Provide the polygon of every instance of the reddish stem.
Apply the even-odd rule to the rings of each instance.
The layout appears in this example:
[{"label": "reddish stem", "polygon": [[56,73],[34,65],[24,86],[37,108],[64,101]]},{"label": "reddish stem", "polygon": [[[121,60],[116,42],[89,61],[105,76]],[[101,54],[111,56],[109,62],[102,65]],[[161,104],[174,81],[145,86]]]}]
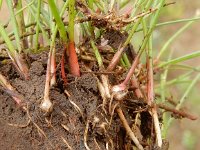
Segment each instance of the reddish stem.
[{"label": "reddish stem", "polygon": [[75,45],[74,41],[70,41],[68,45],[69,59],[70,73],[75,76],[79,77],[80,76],[80,72],[78,60],[77,55],[75,49]]},{"label": "reddish stem", "polygon": [[122,54],[124,50],[124,47],[121,47],[115,54],[110,63],[108,67],[107,66],[107,71],[112,71],[116,66],[120,60]]},{"label": "reddish stem", "polygon": [[151,56],[147,56],[147,104],[150,106],[152,106],[153,103],[153,105],[151,111],[154,124],[155,131],[157,140],[157,144],[159,148],[160,147],[162,146],[162,142],[161,131],[159,123],[158,115],[156,107],[155,103],[154,105],[153,102],[154,100],[154,92],[153,85],[154,87],[153,83],[154,85],[153,78],[153,62],[150,62],[153,60],[149,57]]},{"label": "reddish stem", "polygon": [[137,55],[134,60],[130,69],[124,81],[123,80],[123,84],[127,85],[130,79],[133,75],[136,67],[137,67],[139,61],[140,55]]},{"label": "reddish stem", "polygon": [[121,84],[117,85],[116,84],[113,88],[113,92],[117,92],[125,90],[127,87],[127,85],[129,81],[132,77],[134,73],[135,69],[137,66],[139,61],[140,55],[138,54],[135,58],[129,71],[125,79]]},{"label": "reddish stem", "polygon": [[62,55],[61,62],[61,76],[63,80],[65,86],[67,83],[67,78],[65,72],[65,65],[66,51],[66,45],[65,47]]},{"label": "reddish stem", "polygon": [[131,81],[132,87],[135,88],[135,93],[137,97],[138,98],[142,98],[143,96],[143,95],[140,89],[139,88],[138,82],[135,76],[136,75],[133,75]]}]

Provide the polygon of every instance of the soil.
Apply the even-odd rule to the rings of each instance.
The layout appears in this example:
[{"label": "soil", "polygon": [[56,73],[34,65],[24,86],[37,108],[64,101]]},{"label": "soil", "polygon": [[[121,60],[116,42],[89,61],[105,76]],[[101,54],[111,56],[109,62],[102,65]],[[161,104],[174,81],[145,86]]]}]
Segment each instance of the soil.
[{"label": "soil", "polygon": [[[1,150],[17,150],[15,149],[24,150],[30,149],[37,150],[43,150],[67,149],[82,150],[86,149],[86,143],[89,148],[93,150],[103,149],[129,150],[134,146],[121,123],[117,113],[110,114],[102,109],[102,100],[97,85],[97,75],[90,73],[85,73],[79,78],[70,77],[67,81],[70,81],[66,87],[61,86],[59,84],[51,89],[50,94],[50,98],[53,103],[53,110],[48,114],[41,111],[39,106],[43,97],[46,73],[47,54],[31,55],[30,70],[30,80],[25,80],[19,76],[12,64],[8,62],[7,65],[0,65],[1,72],[5,75],[12,85],[22,96],[25,104],[27,105],[28,111],[23,110],[22,107],[18,106],[6,92],[0,89],[0,144]],[[130,91],[126,101],[120,102],[120,105],[129,124],[135,132],[141,143],[148,149],[157,149],[153,145],[155,139],[152,128],[152,119],[146,108],[148,107],[140,100],[135,100],[134,94]],[[140,112],[141,114],[140,122],[136,119],[135,119]],[[146,142],[150,139],[152,140],[152,145]],[[117,102],[113,101],[113,107]]]}]

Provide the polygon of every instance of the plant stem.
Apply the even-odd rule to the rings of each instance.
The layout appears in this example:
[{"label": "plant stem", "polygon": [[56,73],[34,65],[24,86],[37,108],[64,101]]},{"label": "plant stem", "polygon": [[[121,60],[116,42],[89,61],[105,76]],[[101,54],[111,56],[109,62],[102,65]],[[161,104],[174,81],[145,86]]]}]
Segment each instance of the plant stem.
[{"label": "plant stem", "polygon": [[98,50],[94,42],[95,41],[91,39],[91,43],[90,41],[92,47],[97,60],[99,67],[102,68],[103,64],[102,58],[101,55]]},{"label": "plant stem", "polygon": [[43,111],[48,112],[50,112],[51,111],[53,106],[52,102],[51,102],[49,97],[50,85],[50,81],[51,77],[50,70],[51,57],[51,53],[49,53],[48,61],[47,63],[46,78],[45,85],[44,94],[44,98],[42,102],[41,103],[40,107]]},{"label": "plant stem", "polygon": [[38,45],[39,33],[39,29],[40,19],[41,5],[41,0],[37,0],[37,9],[36,22],[37,22],[36,25],[36,31],[35,44],[35,49],[37,50],[38,49]]},{"label": "plant stem", "polygon": [[[141,16],[143,17],[140,17],[138,21],[136,22],[129,33],[128,37],[125,42],[124,42],[122,46],[115,54],[108,67],[107,66],[107,71],[111,71],[115,68],[118,63],[123,52],[125,48],[130,42],[130,41],[132,38],[135,32],[142,20],[142,18],[145,16]],[[149,3],[153,1],[151,0],[148,4],[147,9],[149,8],[151,3]]]},{"label": "plant stem", "polygon": [[[52,33],[53,33],[51,38],[50,49],[50,50],[52,54],[51,57],[52,55],[51,62],[51,72],[52,76],[51,81],[51,86],[56,84],[56,55],[55,57],[56,53],[55,42],[58,29],[58,26],[56,25],[52,27]],[[67,79],[64,68],[65,64],[66,51],[65,53],[65,50],[62,56],[61,63],[61,75],[65,85],[67,84]],[[61,19],[68,5],[68,0],[67,0],[63,6],[61,11],[60,14]],[[66,48],[66,45],[65,46]]]},{"label": "plant stem", "polygon": [[62,21],[62,20],[58,12],[58,10],[54,1],[55,0],[48,0],[48,3],[49,5],[53,15],[56,21],[56,23],[58,27],[59,32],[62,40],[63,40],[63,41],[65,44],[68,40],[64,24]]},{"label": "plant stem", "polygon": [[13,64],[14,64],[16,68],[22,76],[26,79],[30,78],[29,77],[28,72],[28,67],[24,60],[20,54],[18,54],[9,38],[5,30],[1,24],[0,22],[0,33],[3,38],[4,39],[6,43],[8,48],[8,52],[9,56],[13,62]]},{"label": "plant stem", "polygon": [[0,72],[0,84],[4,89],[5,87],[5,91],[12,96],[12,97],[16,102],[18,105],[21,105],[22,101],[22,97],[20,96],[19,95],[8,81],[6,78],[7,77],[4,77]]},{"label": "plant stem", "polygon": [[[20,36],[24,34],[26,31],[24,19],[24,16],[23,11],[21,11],[17,14],[19,15],[16,15],[16,19],[18,24],[19,30],[19,32]],[[22,49],[24,49],[28,48],[28,42],[26,37],[23,37],[21,40],[21,45]],[[16,11],[20,10],[22,7],[22,0],[18,0],[16,8]]]},{"label": "plant stem", "polygon": [[[155,27],[156,23],[157,20],[161,10],[163,7],[165,0],[161,0],[161,1],[159,5],[158,9],[155,14],[151,21],[150,27],[147,34],[144,39],[144,42],[143,42],[141,47],[136,56],[128,73],[124,81],[120,84],[113,87],[113,91],[116,91],[114,92],[125,90],[128,83],[134,73],[136,67],[137,67],[139,60],[140,57],[145,49],[148,42],[149,38],[151,35]],[[121,47],[119,54],[120,54],[124,51],[123,50]],[[116,56],[115,61],[119,59],[119,55],[117,58],[116,54],[114,57]],[[114,65],[111,66],[109,65],[111,69],[112,69]],[[138,19],[141,21],[142,19],[143,18]],[[111,71],[110,69],[109,71]],[[125,43],[126,45],[126,42]]]},{"label": "plant stem", "polygon": [[70,70],[71,74],[72,74],[79,77],[80,76],[80,72],[78,60],[77,55],[75,49],[74,34],[75,18],[75,0],[69,0],[69,23],[68,27],[69,41],[68,46],[69,58],[69,62]]},{"label": "plant stem", "polygon": [[10,12],[12,25],[13,25],[14,33],[17,46],[19,53],[21,53],[22,49],[20,43],[20,37],[19,26],[18,26],[14,12],[14,7],[13,9],[12,1],[10,0],[8,0],[6,1]]}]

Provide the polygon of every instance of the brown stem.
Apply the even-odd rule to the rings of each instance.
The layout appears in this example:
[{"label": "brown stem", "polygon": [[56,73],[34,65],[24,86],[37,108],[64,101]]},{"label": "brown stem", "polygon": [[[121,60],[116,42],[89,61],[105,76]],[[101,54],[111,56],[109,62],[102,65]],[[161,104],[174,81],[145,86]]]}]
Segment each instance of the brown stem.
[{"label": "brown stem", "polygon": [[151,59],[150,61],[149,57],[147,57],[147,101],[148,105],[152,106],[151,105],[154,100],[154,96],[153,85],[153,70],[150,64]]},{"label": "brown stem", "polygon": [[[165,97],[165,100],[167,100],[167,102],[174,106],[177,106],[177,102],[174,100],[173,99],[172,95],[171,97]],[[156,92],[155,96],[161,98],[161,95],[157,93]]]},{"label": "brown stem", "polygon": [[158,107],[167,111],[171,112],[175,114],[177,114],[185,118],[187,118],[191,120],[196,120],[199,118],[195,116],[186,112],[180,110],[176,110],[176,109],[170,107],[163,104],[157,104]]}]

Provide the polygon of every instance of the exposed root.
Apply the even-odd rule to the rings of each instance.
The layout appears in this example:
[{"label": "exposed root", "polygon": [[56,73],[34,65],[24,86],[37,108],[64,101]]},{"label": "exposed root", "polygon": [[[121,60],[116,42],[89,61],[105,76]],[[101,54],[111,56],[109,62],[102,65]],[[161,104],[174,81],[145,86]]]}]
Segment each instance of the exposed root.
[{"label": "exposed root", "polygon": [[154,106],[151,111],[153,119],[154,125],[156,135],[157,139],[156,137],[158,147],[162,147],[162,142],[161,129],[159,123],[159,121],[157,111],[155,106]]},{"label": "exposed root", "polygon": [[47,137],[45,133],[33,120],[29,113],[28,107],[26,108],[26,112],[28,116],[28,117],[33,124],[38,130],[38,132],[42,134],[46,139]]},{"label": "exposed root", "polygon": [[109,123],[109,128],[111,125],[112,121],[115,110],[119,104],[119,102],[117,102],[113,107],[111,114],[111,117]]},{"label": "exposed root", "polygon": [[83,113],[79,106],[74,102],[70,99],[70,95],[66,89],[64,92],[68,97],[69,101],[74,107],[76,111],[80,113],[83,118]]},{"label": "exposed root", "polygon": [[74,150],[72,148],[67,141],[62,135],[61,138],[63,141],[67,146],[70,150]]},{"label": "exposed root", "polygon": [[106,114],[108,112],[105,110],[105,106],[107,102],[107,99],[105,95],[105,89],[103,85],[99,80],[97,77],[97,83],[98,89],[100,93],[101,97],[103,101],[102,105],[102,109],[103,109]]},{"label": "exposed root", "polygon": [[28,126],[29,126],[29,125],[31,121],[31,119],[29,119],[27,123],[23,125],[17,124],[8,123],[9,126],[19,127],[20,128],[24,128]]},{"label": "exposed root", "polygon": [[67,131],[69,131],[69,127],[66,127],[68,126],[61,123],[61,126]]},{"label": "exposed root", "polygon": [[139,141],[133,132],[128,124],[127,120],[125,118],[125,116],[124,116],[122,111],[121,108],[116,109],[117,112],[123,125],[126,130],[127,133],[135,144],[139,150],[144,150],[143,146],[139,143]]},{"label": "exposed root", "polygon": [[52,121],[52,116],[51,114],[49,121],[45,116],[45,120],[48,126],[48,127],[52,127],[51,119]]},{"label": "exposed root", "polygon": [[112,111],[112,104],[114,96],[112,92],[111,97],[109,104],[109,112],[111,115]]},{"label": "exposed root", "polygon": [[84,145],[87,150],[90,150],[89,146],[88,148],[87,139],[88,131],[89,125],[89,121],[87,121],[84,133]]},{"label": "exposed root", "polygon": [[93,138],[94,141],[96,146],[98,149],[98,150],[102,150],[101,149],[97,141],[96,142],[96,138]]}]

